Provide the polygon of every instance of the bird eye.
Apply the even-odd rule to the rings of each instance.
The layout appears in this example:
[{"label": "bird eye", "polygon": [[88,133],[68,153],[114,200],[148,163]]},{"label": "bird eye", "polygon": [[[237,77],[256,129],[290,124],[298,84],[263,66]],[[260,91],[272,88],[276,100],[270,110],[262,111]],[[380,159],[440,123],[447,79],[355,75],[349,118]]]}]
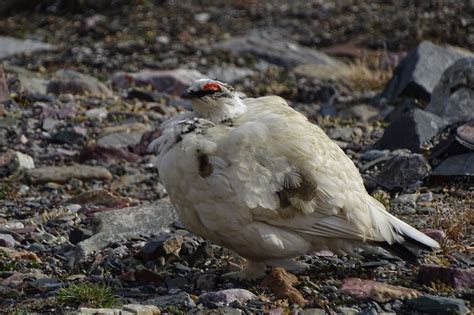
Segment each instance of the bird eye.
[{"label": "bird eye", "polygon": [[206,92],[217,92],[221,90],[221,88],[219,84],[217,83],[208,83],[204,85],[203,84],[202,90]]}]

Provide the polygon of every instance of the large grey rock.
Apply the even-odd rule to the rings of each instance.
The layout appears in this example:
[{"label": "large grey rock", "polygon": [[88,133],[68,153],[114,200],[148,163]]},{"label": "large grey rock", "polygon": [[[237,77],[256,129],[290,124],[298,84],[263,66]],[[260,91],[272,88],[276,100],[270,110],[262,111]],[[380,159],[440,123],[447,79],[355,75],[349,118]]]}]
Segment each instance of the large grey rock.
[{"label": "large grey rock", "polygon": [[430,295],[423,296],[408,300],[406,303],[411,310],[420,312],[422,314],[429,314],[446,315],[455,314],[462,315],[467,314],[467,308],[463,300],[454,298],[443,297]]},{"label": "large grey rock", "polygon": [[96,213],[92,219],[92,229],[95,235],[77,244],[75,256],[69,264],[73,265],[77,263],[94,252],[99,251],[107,246],[110,242],[119,242],[133,236],[157,234],[163,229],[167,227],[178,219],[173,207],[169,199],[161,199],[152,204],[130,207],[109,211]]},{"label": "large grey rock", "polygon": [[402,114],[394,121],[393,121],[385,131],[383,137],[378,141],[377,146],[382,149],[387,149],[391,150],[403,148],[409,149],[413,152],[421,152],[427,143],[447,126],[447,122],[436,115],[419,109],[415,109],[403,114]]},{"label": "large grey rock", "polygon": [[467,176],[474,176],[474,152],[472,153],[468,153],[450,156],[443,161],[440,165],[435,168],[431,175],[438,177],[444,177]]},{"label": "large grey rock", "polygon": [[113,80],[113,85],[117,88],[125,89],[134,86],[144,86],[151,85],[157,92],[165,92],[170,94],[179,95],[196,80],[207,77],[205,75],[196,70],[188,69],[174,69],[172,70],[145,70],[135,73],[120,72],[114,75]]},{"label": "large grey rock", "polygon": [[67,70],[61,69],[56,72],[54,79],[50,81],[47,87],[47,92],[55,94],[83,94],[88,93],[94,95],[101,96],[103,95],[111,97],[112,93],[104,83],[100,82],[97,78],[71,70]]},{"label": "large grey rock", "polygon": [[305,64],[323,64],[334,65],[340,62],[324,53],[302,46],[296,43],[279,38],[276,36],[260,32],[258,33],[252,33],[246,36],[233,38],[216,44],[213,49],[228,51],[239,54],[248,53],[266,61],[286,68],[292,68],[298,65]]},{"label": "large grey rock", "polygon": [[431,168],[424,156],[420,154],[401,154],[395,156],[387,162],[385,164],[381,169],[376,182],[382,187],[390,191],[403,190],[407,188],[418,186],[425,177],[429,175]]},{"label": "large grey rock", "polygon": [[243,79],[247,77],[255,75],[255,71],[247,68],[240,68],[233,65],[228,65],[224,66],[215,66],[210,69],[207,74],[209,78],[220,80],[220,81],[229,83],[233,83]]},{"label": "large grey rock", "polygon": [[387,85],[381,96],[384,100],[390,102],[394,100],[399,96],[408,96],[429,101],[432,93],[436,85],[440,79],[444,71],[457,60],[466,55],[452,49],[447,49],[436,45],[427,41],[423,41],[406,56],[394,71],[394,75]]},{"label": "large grey rock", "polygon": [[474,117],[474,57],[460,59],[452,64],[443,74],[433,91],[431,101],[426,110],[435,114],[451,122],[455,122],[466,121]]},{"label": "large grey rock", "polygon": [[161,229],[166,227],[177,220],[177,216],[169,199],[161,199],[149,205],[124,208],[116,210],[96,213],[93,218],[93,231],[96,233],[116,234],[123,233],[133,233],[136,235],[140,234],[144,235],[157,234]]},{"label": "large grey rock", "polygon": [[24,40],[6,36],[0,36],[0,60],[14,55],[21,54],[31,54],[35,52],[42,51],[49,51],[57,49],[55,46],[39,41],[31,40],[28,39]]}]

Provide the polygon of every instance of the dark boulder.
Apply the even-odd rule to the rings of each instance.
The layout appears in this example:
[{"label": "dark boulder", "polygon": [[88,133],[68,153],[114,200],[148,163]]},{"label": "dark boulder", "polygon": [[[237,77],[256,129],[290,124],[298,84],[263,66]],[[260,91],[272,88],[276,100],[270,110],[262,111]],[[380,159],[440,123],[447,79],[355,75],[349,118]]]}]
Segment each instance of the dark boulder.
[{"label": "dark boulder", "polygon": [[429,101],[433,90],[441,77],[444,71],[457,60],[463,57],[464,55],[456,51],[438,46],[428,41],[423,41],[417,47],[410,51],[394,71],[394,75],[387,85],[380,97],[380,101],[391,102],[400,96],[407,96]]},{"label": "dark boulder", "polygon": [[441,78],[433,91],[431,101],[426,110],[439,116],[451,122],[462,122],[474,118],[474,57],[469,58],[464,58],[457,61],[444,72]]},{"label": "dark boulder", "polygon": [[418,109],[414,109],[400,115],[397,119],[393,121],[385,131],[383,136],[376,145],[378,148],[391,150],[403,148],[409,149],[413,152],[422,152],[424,147],[429,143],[429,141],[446,127],[447,123],[446,121],[434,114]]}]

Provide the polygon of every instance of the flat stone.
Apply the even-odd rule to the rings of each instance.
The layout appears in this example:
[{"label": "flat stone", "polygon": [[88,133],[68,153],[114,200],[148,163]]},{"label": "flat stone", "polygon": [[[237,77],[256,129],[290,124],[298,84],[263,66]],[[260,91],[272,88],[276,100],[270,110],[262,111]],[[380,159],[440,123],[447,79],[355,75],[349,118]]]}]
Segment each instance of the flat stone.
[{"label": "flat stone", "polygon": [[62,69],[57,71],[55,75],[55,79],[50,81],[47,87],[47,92],[55,94],[84,94],[88,93],[93,95],[100,96],[104,95],[107,96],[111,96],[112,92],[108,88],[107,86],[94,77],[71,70],[66,70]]},{"label": "flat stone", "polygon": [[451,268],[439,266],[431,265],[422,265],[419,269],[418,278],[419,282],[423,284],[429,285],[433,282],[442,282],[451,286],[456,289],[465,288],[474,288],[474,268],[463,269],[457,268]]},{"label": "flat stone", "polygon": [[408,300],[406,303],[411,310],[417,311],[422,313],[433,314],[445,315],[454,314],[462,315],[467,314],[468,310],[463,300],[454,298],[443,297],[430,295],[423,296]]},{"label": "flat stone", "polygon": [[365,280],[357,278],[348,278],[343,280],[341,290],[350,294],[360,299],[365,299],[369,298],[381,303],[387,302],[391,300],[398,299],[404,297],[417,297],[420,293],[416,290],[412,289],[369,280]]},{"label": "flat stone", "polygon": [[177,216],[173,207],[168,198],[161,199],[149,205],[144,205],[119,209],[105,212],[95,213],[92,219],[93,229],[94,233],[105,233],[112,234],[130,232],[137,234],[135,235],[141,234],[145,235],[156,234],[162,229],[177,220]]},{"label": "flat stone", "polygon": [[443,177],[450,178],[448,177],[469,176],[474,176],[474,153],[467,153],[463,154],[455,155],[448,157],[439,165],[435,168],[431,175],[431,176],[436,177]]},{"label": "flat stone", "polygon": [[234,38],[215,44],[213,49],[227,51],[238,54],[250,54],[271,63],[287,68],[292,68],[301,64],[322,64],[335,65],[340,63],[337,60],[324,53],[300,45],[291,41],[282,39],[277,36],[262,32],[255,32],[246,36]]},{"label": "flat stone", "polygon": [[77,312],[73,313],[69,313],[70,315],[74,314],[81,315],[126,315],[133,314],[122,310],[120,309],[98,308],[91,308],[81,307]]},{"label": "flat stone", "polygon": [[231,84],[246,78],[247,77],[252,76],[256,74],[256,72],[250,69],[246,68],[240,68],[233,65],[228,65],[224,66],[215,66],[210,69],[207,74],[208,77],[214,79]]},{"label": "flat stone", "polygon": [[50,182],[60,183],[64,183],[73,178],[84,180],[89,180],[93,179],[98,180],[112,180],[112,174],[104,167],[84,165],[72,165],[70,166],[59,166],[45,167],[28,170],[26,172],[26,177],[30,183],[35,184]]},{"label": "flat stone", "polygon": [[154,305],[161,308],[168,306],[173,306],[184,309],[188,309],[196,306],[195,302],[192,299],[189,294],[183,292],[173,295],[169,295],[161,296],[150,299],[144,301],[144,304],[150,305]]},{"label": "flat stone", "polygon": [[388,126],[382,137],[375,146],[379,148],[392,150],[405,148],[410,150],[413,152],[422,152],[424,148],[432,138],[442,131],[448,124],[446,121],[434,114],[420,109],[414,109],[401,115]]},{"label": "flat stone", "polygon": [[169,199],[165,198],[159,200],[152,204],[118,209],[104,212],[95,213],[92,218],[92,229],[95,235],[77,244],[76,253],[70,262],[71,266],[77,263],[94,252],[99,251],[104,248],[110,243],[115,242],[119,242],[138,235],[148,235],[157,234],[163,229],[167,227],[178,219],[175,211]]},{"label": "flat stone", "polygon": [[142,137],[149,129],[147,126],[141,123],[129,123],[127,124],[105,128],[98,137],[97,142],[98,145],[103,147],[110,148],[120,149],[122,148],[133,147],[140,143]]},{"label": "flat stone", "polygon": [[376,179],[378,184],[382,187],[390,191],[402,190],[411,187],[418,186],[423,180],[423,179],[429,175],[431,168],[424,156],[420,154],[405,154],[401,155],[397,155],[385,163]]},{"label": "flat stone", "polygon": [[251,292],[247,290],[243,289],[226,289],[228,290],[223,290],[215,292],[210,292],[204,293],[199,296],[199,301],[205,305],[207,305],[210,307],[220,304],[227,305],[231,303],[236,301],[240,304],[244,304],[249,301],[257,298],[257,296]]},{"label": "flat stone", "polygon": [[430,104],[426,107],[426,111],[431,112],[453,123],[458,122],[467,121],[474,118],[474,57],[459,59],[445,71],[440,79],[433,92]]},{"label": "flat stone", "polygon": [[400,63],[394,71],[394,75],[385,88],[381,96],[384,101],[391,102],[400,96],[406,96],[429,101],[435,87],[438,83],[444,71],[457,60],[466,55],[452,49],[447,49],[436,45],[428,41],[423,41],[417,47],[410,51],[404,59]]},{"label": "flat stone", "polygon": [[123,310],[124,310],[136,315],[158,315],[160,314],[160,310],[157,306],[153,305],[132,304],[128,304],[123,306]]},{"label": "flat stone", "polygon": [[30,40],[28,39],[24,40],[6,36],[0,36],[0,60],[14,55],[21,54],[31,54],[35,52],[44,51],[49,51],[57,49],[54,45],[47,44],[40,41]]},{"label": "flat stone", "polygon": [[115,74],[112,81],[114,86],[118,88],[125,89],[134,86],[145,86],[149,85],[153,86],[156,91],[163,92],[175,95],[181,95],[192,83],[198,79],[205,78],[205,75],[196,70],[188,69],[175,69],[171,70],[145,70],[135,73],[128,73],[122,72]]}]

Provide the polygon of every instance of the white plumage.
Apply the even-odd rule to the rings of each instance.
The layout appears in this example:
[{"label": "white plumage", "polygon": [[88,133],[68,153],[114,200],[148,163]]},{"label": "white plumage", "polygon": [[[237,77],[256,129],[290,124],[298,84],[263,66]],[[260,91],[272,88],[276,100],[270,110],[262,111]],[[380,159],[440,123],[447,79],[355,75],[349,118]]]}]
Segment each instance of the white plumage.
[{"label": "white plumage", "polygon": [[180,115],[162,124],[162,135],[149,146],[158,154],[159,175],[183,224],[189,231],[235,251],[248,260],[248,265],[241,275],[245,278],[262,277],[266,263],[282,264],[287,267],[295,267],[290,258],[315,250],[328,249],[338,254],[352,254],[355,248],[373,244],[398,244],[408,240],[433,248],[440,247],[437,242],[388,213],[383,205],[366,192],[361,176],[353,163],[337,145],[327,137],[323,131],[289,106],[284,99],[274,96],[240,99],[231,87],[221,82],[202,79],[192,85],[187,93],[193,104],[194,112]]}]

